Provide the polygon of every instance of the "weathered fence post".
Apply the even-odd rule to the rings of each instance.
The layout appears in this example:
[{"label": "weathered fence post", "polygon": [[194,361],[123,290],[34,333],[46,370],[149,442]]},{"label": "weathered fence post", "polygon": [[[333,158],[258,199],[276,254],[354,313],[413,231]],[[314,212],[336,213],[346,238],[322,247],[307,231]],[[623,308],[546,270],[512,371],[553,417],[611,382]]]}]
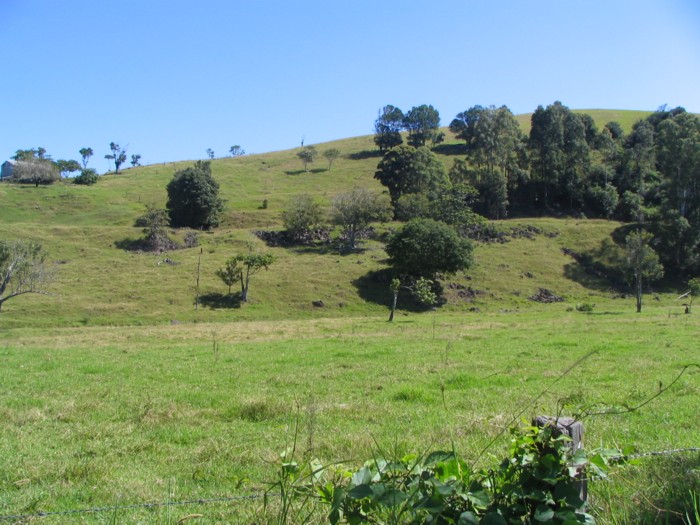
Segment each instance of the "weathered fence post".
[{"label": "weathered fence post", "polygon": [[[533,425],[539,428],[543,428],[549,426],[553,428],[553,435],[556,437],[563,434],[572,439],[571,448],[572,452],[584,447],[583,441],[584,435],[584,427],[582,422],[578,421],[573,418],[567,417],[536,416],[533,420]],[[580,498],[583,503],[582,509],[585,509],[587,502],[587,482],[584,476],[579,470]]]}]

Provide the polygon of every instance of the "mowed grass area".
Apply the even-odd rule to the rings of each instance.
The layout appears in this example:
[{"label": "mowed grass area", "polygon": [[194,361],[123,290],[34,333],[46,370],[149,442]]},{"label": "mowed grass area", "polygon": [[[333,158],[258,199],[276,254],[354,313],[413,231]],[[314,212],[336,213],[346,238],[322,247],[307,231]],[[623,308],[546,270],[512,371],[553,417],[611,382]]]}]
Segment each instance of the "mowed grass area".
[{"label": "mowed grass area", "polygon": [[[0,346],[0,515],[55,511],[136,503],[215,498],[260,492],[274,476],[274,458],[294,441],[294,422],[298,422],[298,456],[317,457],[326,464],[344,459],[357,468],[378,447],[416,452],[453,447],[483,468],[500,459],[508,442],[501,436],[479,460],[479,452],[512,422],[538,414],[572,413],[578,407],[636,406],[670,384],[686,364],[700,362],[696,343],[699,325],[694,315],[670,315],[667,309],[653,304],[638,316],[628,308],[599,308],[592,314],[570,312],[559,303],[535,312],[484,313],[470,316],[443,312],[402,316],[390,324],[380,317],[177,324],[169,326],[8,329]],[[700,418],[697,410],[700,374],[692,368],[662,396],[633,413],[585,418],[587,447],[635,445],[642,452],[698,446]],[[683,459],[679,468],[654,475],[663,458],[651,458],[615,473],[609,481],[593,483],[591,503],[602,524],[624,516],[633,522],[680,491],[699,487],[697,454]],[[265,522],[260,500],[211,505],[132,510],[43,519],[41,523],[172,523],[192,513],[202,514],[197,523]],[[562,374],[583,357],[583,361],[562,378]]]}]

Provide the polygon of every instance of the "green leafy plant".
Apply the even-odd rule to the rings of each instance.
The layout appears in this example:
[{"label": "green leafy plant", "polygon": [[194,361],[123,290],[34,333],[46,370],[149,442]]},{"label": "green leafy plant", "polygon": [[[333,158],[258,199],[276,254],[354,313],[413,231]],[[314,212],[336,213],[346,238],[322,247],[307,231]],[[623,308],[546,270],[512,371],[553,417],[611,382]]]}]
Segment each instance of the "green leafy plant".
[{"label": "green leafy plant", "polygon": [[332,524],[343,523],[357,524],[362,523],[423,523],[473,525],[505,525],[509,523],[527,523],[594,524],[594,518],[586,512],[581,492],[581,482],[584,477],[589,480],[605,477],[612,457],[622,457],[617,451],[598,450],[588,454],[582,449],[572,450],[570,438],[557,432],[553,426],[512,428],[510,454],[495,468],[475,470],[454,452],[438,451],[423,455],[381,455],[367,462],[356,472],[343,472],[335,483],[318,484],[315,491],[330,508],[329,519]]}]

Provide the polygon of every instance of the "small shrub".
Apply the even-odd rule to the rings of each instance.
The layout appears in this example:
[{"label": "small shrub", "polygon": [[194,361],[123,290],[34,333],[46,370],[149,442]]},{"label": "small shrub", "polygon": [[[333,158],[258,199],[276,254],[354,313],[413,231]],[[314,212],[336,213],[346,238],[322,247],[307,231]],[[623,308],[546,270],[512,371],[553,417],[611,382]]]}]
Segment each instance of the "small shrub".
[{"label": "small shrub", "polygon": [[80,175],[76,176],[73,180],[74,184],[85,185],[90,185],[95,184],[98,180],[98,176],[95,170],[91,168],[87,168],[82,170]]},{"label": "small shrub", "polygon": [[576,311],[580,312],[589,313],[593,311],[595,306],[594,304],[588,303],[581,303],[583,304],[578,304],[576,307]]}]

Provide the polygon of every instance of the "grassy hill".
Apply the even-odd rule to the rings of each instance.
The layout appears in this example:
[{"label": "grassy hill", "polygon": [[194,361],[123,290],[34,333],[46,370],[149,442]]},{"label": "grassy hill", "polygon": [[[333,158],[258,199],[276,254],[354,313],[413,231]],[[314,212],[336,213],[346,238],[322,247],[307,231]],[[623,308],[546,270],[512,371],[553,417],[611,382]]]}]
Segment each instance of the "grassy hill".
[{"label": "grassy hill", "polygon": [[[334,147],[344,153],[329,172],[321,160],[304,172],[295,150],[213,161],[212,168],[228,206],[221,228],[200,234],[201,246],[157,255],[127,251],[120,247],[142,234],[133,224],[148,203],[165,205],[165,185],[186,162],[148,166],[102,177],[92,188],[63,183],[39,188],[0,184],[0,239],[30,238],[43,242],[58,270],[52,296],[26,296],[7,302],[0,317],[2,370],[0,396],[0,516],[136,504],[130,508],[41,518],[50,523],[172,523],[197,519],[198,523],[275,523],[276,498],[265,508],[261,499],[150,508],[144,502],[196,501],[262,493],[274,479],[280,452],[297,440],[299,453],[330,465],[342,460],[357,468],[380,447],[402,453],[453,448],[480,467],[501,456],[508,446],[507,427],[529,416],[634,407],[630,413],[585,418],[587,447],[632,445],[641,453],[697,446],[697,370],[678,376],[696,357],[697,322],[694,315],[684,315],[673,290],[647,297],[643,313],[634,314],[634,298],[616,298],[608,282],[586,272],[570,253],[607,255],[618,223],[574,218],[510,219],[495,224],[508,234],[508,242],[477,244],[473,269],[444,281],[447,304],[434,311],[416,314],[402,294],[395,323],[388,323],[389,287],[371,277],[386,265],[381,236],[397,224],[379,226],[377,239],[365,241],[357,252],[342,256],[332,247],[267,248],[251,230],[280,228],[280,213],[288,197],[306,191],[328,206],[334,195],[358,185],[382,191],[373,174],[378,161],[370,135],[317,145],[319,151]],[[592,510],[601,524],[658,522],[660,508],[679,515],[700,492],[695,456],[654,457],[589,486]],[[253,276],[249,305],[232,305],[214,271],[250,241],[278,258],[269,271]],[[564,302],[544,305],[528,299],[542,287],[564,297]],[[459,142],[449,135],[440,155],[448,166],[459,156]],[[201,262],[200,307],[194,308],[195,282]],[[580,302],[597,305],[589,316],[573,309]],[[608,112],[594,114],[599,124],[613,119]],[[323,508],[309,523],[325,523]]]},{"label": "grassy hill", "polygon": [[[27,296],[7,302],[0,321],[4,326],[106,324],[144,324],[186,321],[216,321],[380,314],[385,311],[389,293],[368,277],[386,265],[382,242],[368,240],[359,252],[341,257],[334,249],[268,248],[278,259],[270,270],[255,276],[251,288],[251,302],[241,309],[222,298],[225,288],[214,273],[230,256],[243,250],[248,242],[264,247],[251,230],[280,228],[282,207],[293,194],[311,193],[327,207],[335,195],[359,185],[380,192],[384,188],[372,177],[379,159],[370,135],[316,145],[319,151],[337,147],[343,154],[328,171],[325,159],[317,160],[306,173],[294,150],[216,160],[211,164],[214,177],[219,181],[227,209],[222,225],[216,231],[200,233],[201,247],[179,250],[160,255],[135,253],[119,248],[142,234],[133,224],[149,202],[163,207],[166,200],[165,186],[176,171],[191,163],[179,162],[128,169],[118,175],[104,175],[95,186],[84,187],[63,182],[46,188],[0,184],[0,238],[33,238],[43,243],[58,266],[53,297]],[[514,238],[509,243],[478,245],[475,268],[448,280],[446,309],[457,310],[536,307],[528,298],[543,286],[565,297],[569,306],[578,302],[598,302],[610,297],[605,283],[590,279],[562,249],[580,250],[597,248],[619,225],[607,221],[560,219],[532,219],[499,222],[502,229],[535,227],[535,236]],[[591,112],[599,124],[617,117],[626,127],[643,112]],[[459,142],[450,133],[440,154],[448,169],[459,156]],[[196,271],[201,257],[201,308],[194,310]],[[312,307],[312,301],[324,301],[324,308]],[[379,227],[380,234],[396,225]]]}]

